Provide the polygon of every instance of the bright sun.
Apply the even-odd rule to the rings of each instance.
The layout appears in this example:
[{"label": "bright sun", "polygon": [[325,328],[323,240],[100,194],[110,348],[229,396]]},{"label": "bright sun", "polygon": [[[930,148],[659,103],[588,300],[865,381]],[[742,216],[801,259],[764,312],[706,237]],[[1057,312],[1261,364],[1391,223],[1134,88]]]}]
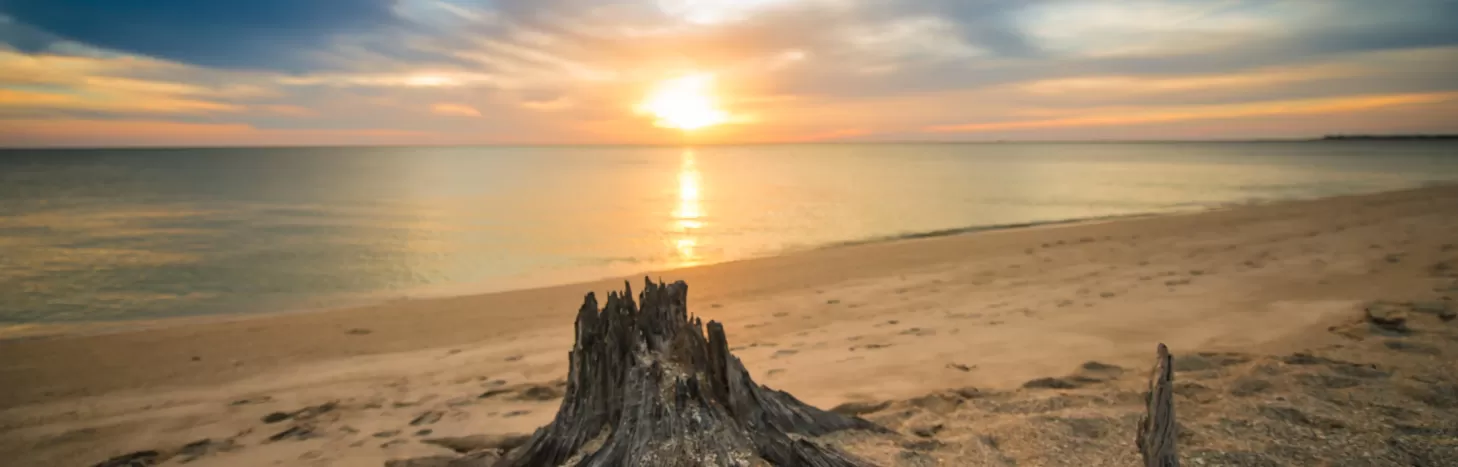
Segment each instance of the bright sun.
[{"label": "bright sun", "polygon": [[639,111],[655,116],[655,126],[691,131],[723,123],[728,120],[728,114],[718,108],[717,101],[712,92],[714,76],[710,74],[693,74],[661,82],[639,106]]}]

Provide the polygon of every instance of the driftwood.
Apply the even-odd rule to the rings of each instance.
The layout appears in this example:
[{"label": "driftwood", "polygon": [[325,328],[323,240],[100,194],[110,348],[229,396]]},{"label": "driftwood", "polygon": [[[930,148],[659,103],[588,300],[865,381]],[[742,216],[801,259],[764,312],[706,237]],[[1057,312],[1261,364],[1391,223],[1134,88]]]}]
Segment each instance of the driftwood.
[{"label": "driftwood", "polygon": [[683,281],[662,285],[647,281],[636,305],[629,288],[622,293],[610,293],[600,312],[594,294],[588,293],[576,319],[576,341],[571,354],[566,394],[553,422],[537,430],[527,444],[510,452],[496,466],[747,466],[756,465],[837,467],[870,465],[834,447],[814,442],[807,438],[847,429],[886,430],[862,419],[824,411],[808,405],[787,393],[756,384],[738,358],[730,354],[722,325],[710,320],[706,330],[699,318],[691,318],[686,311],[687,286]]},{"label": "driftwood", "polygon": [[[687,286],[683,281],[661,285],[648,281],[636,304],[629,290],[610,294],[600,312],[594,294],[588,293],[577,317],[565,395],[554,420],[529,437],[474,436],[423,440],[467,455],[461,457],[444,455],[388,461],[386,467],[669,466],[773,466],[858,467],[872,465],[831,445],[818,443],[809,438],[843,430],[865,430],[883,434],[893,433],[862,418],[815,409],[787,393],[756,384],[739,359],[730,353],[723,327],[713,320],[705,325],[686,311]],[[1146,413],[1140,421],[1135,443],[1147,467],[1178,467],[1177,432],[1173,402],[1173,360],[1166,346],[1160,343],[1149,384]],[[179,449],[139,451],[102,461],[97,467],[151,466],[200,447],[194,442]],[[866,411],[885,409],[886,404],[869,405]],[[329,410],[331,404],[305,410]]]},{"label": "driftwood", "polygon": [[1172,358],[1165,344],[1159,344],[1157,348],[1157,359],[1150,380],[1150,388],[1147,397],[1147,411],[1141,420],[1136,442],[1146,467],[1179,467],[1179,462],[1176,445],[1177,429],[1173,404],[1173,372]]}]

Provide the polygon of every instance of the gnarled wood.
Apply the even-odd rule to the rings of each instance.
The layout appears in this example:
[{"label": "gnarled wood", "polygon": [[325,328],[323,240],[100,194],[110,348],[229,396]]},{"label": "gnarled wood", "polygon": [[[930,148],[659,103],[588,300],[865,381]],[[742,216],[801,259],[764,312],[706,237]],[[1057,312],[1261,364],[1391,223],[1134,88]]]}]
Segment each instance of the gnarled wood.
[{"label": "gnarled wood", "polygon": [[1179,467],[1179,462],[1176,445],[1177,429],[1173,404],[1173,369],[1172,358],[1166,346],[1162,343],[1157,346],[1157,359],[1150,380],[1150,388],[1147,398],[1147,413],[1141,420],[1136,442],[1146,467]]},{"label": "gnarled wood", "polygon": [[588,293],[578,315],[565,397],[553,422],[537,431],[526,445],[509,453],[497,466],[745,466],[766,464],[784,466],[859,466],[867,463],[834,448],[805,439],[843,429],[885,430],[863,419],[827,412],[802,403],[789,394],[756,384],[737,357],[730,353],[722,325],[710,321],[706,331],[700,319],[690,317],[686,309],[687,286],[683,281],[662,285],[647,281],[636,305],[629,290],[610,293],[600,312],[594,294]]}]

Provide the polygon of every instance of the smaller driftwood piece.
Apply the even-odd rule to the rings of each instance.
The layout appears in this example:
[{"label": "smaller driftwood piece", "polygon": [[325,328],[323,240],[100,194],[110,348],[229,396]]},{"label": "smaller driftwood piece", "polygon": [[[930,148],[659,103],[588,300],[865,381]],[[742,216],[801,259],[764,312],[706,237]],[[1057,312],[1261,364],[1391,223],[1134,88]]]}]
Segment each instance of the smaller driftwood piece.
[{"label": "smaller driftwood piece", "polygon": [[1149,382],[1150,388],[1147,397],[1147,411],[1141,420],[1136,440],[1136,444],[1143,459],[1145,467],[1179,467],[1179,462],[1176,445],[1177,427],[1173,403],[1173,372],[1172,358],[1166,346],[1162,343],[1157,346],[1157,358]]}]

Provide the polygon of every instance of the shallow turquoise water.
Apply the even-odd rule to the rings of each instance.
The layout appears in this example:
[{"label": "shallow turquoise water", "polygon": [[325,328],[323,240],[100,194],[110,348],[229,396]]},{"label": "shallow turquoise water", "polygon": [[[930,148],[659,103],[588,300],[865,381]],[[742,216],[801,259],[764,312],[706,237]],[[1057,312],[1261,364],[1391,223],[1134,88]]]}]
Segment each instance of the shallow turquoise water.
[{"label": "shallow turquoise water", "polygon": [[510,147],[16,150],[0,151],[0,322],[104,320],[326,307],[404,296],[460,294],[776,254],[789,250],[945,229],[1193,209],[1239,203],[1388,190],[1458,180],[1458,142],[1293,142],[1265,143],[787,145],[706,147]]}]

